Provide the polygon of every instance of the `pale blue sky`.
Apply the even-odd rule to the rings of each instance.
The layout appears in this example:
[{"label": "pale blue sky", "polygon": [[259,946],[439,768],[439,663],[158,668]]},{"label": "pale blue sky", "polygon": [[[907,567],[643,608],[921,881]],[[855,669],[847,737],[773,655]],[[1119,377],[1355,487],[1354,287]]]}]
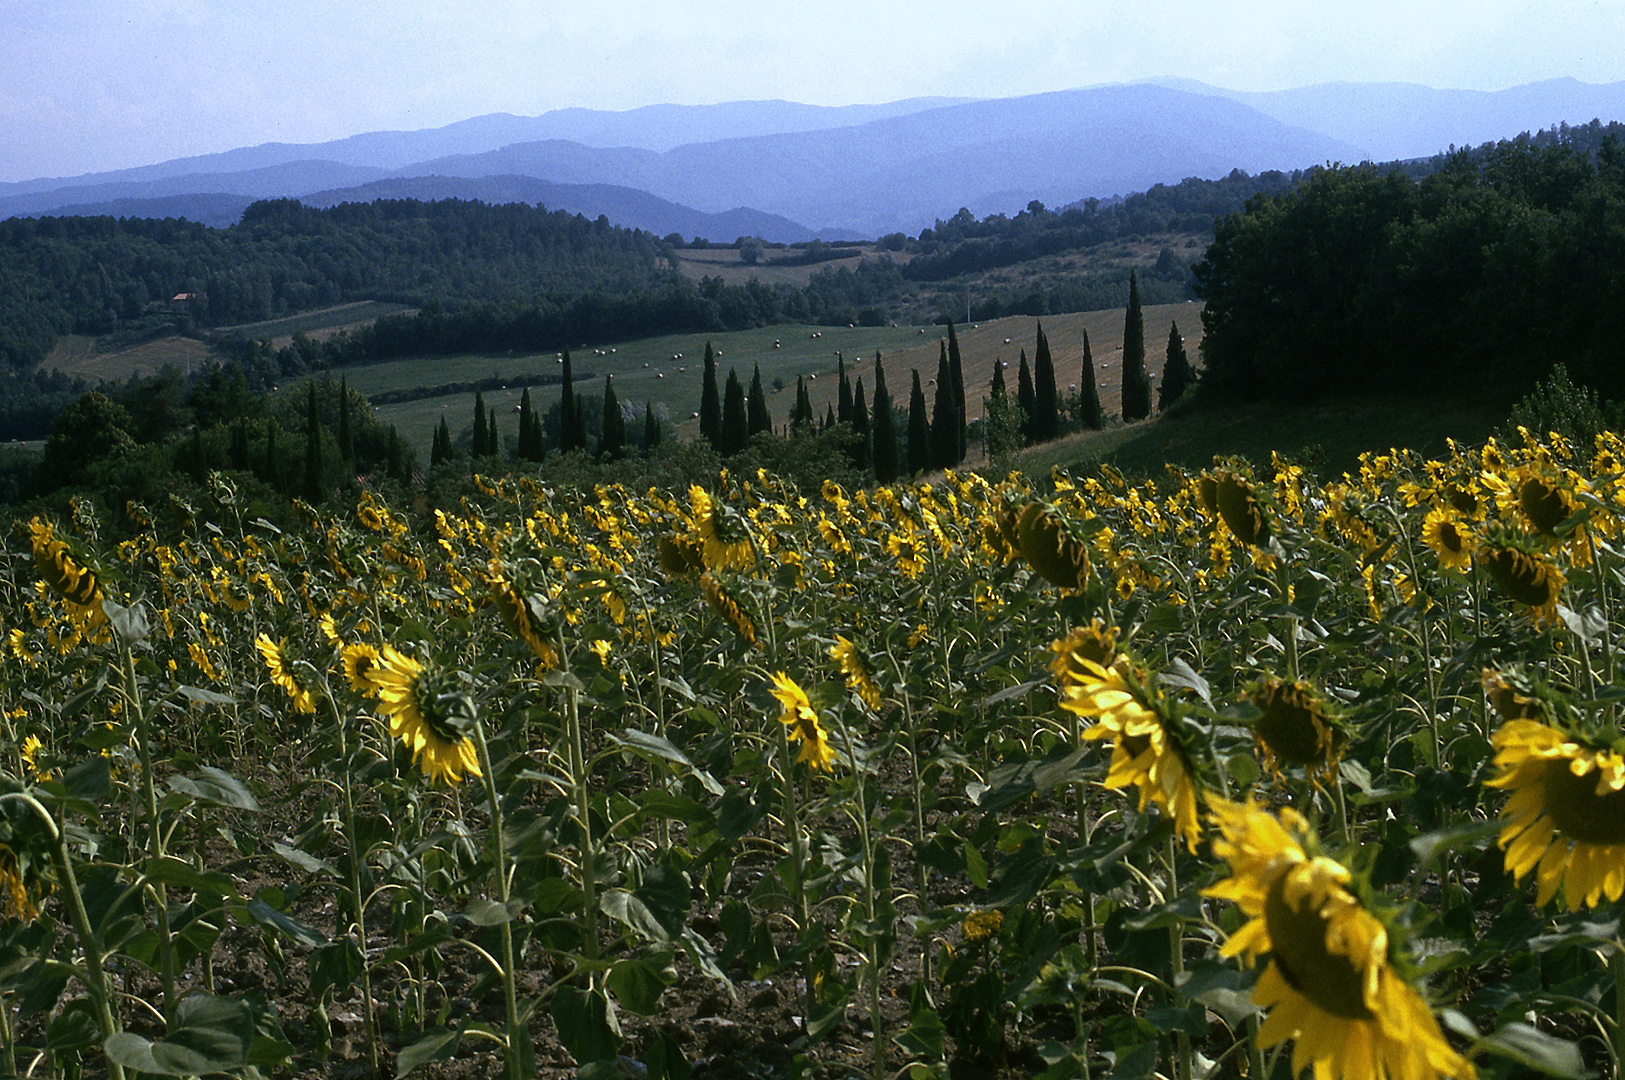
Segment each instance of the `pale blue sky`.
[{"label": "pale blue sky", "polygon": [[1204,0],[564,0],[525,3],[507,0],[0,0],[0,181],[100,171],[272,141],[311,142],[379,129],[423,129],[494,111],[530,115],[570,106],[617,110],[664,102],[694,104],[774,98],[829,105],[881,102],[923,95],[1000,97],[1147,78],[1182,76],[1237,90],[1272,90],[1335,81],[1405,81],[1434,87],[1492,90],[1565,75],[1596,84],[1625,79],[1625,0],[1272,0],[1236,5]]}]

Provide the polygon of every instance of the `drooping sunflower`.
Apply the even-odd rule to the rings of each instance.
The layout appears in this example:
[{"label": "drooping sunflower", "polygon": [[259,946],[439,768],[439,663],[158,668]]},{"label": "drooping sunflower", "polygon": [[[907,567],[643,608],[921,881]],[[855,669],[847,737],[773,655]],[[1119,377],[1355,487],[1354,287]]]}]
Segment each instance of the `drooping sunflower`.
[{"label": "drooping sunflower", "polygon": [[391,736],[400,740],[412,753],[414,760],[431,782],[445,781],[449,785],[461,781],[465,775],[482,776],[475,746],[467,734],[475,720],[473,704],[453,674],[434,667],[428,668],[386,643],[379,651],[379,657],[368,676],[376,691],[379,710],[387,720]]},{"label": "drooping sunflower", "polygon": [[1087,540],[1078,535],[1069,522],[1054,506],[1035,499],[1022,508],[1016,520],[1017,547],[1030,568],[1046,580],[1062,589],[1081,590],[1088,585],[1090,574],[1090,562]]},{"label": "drooping sunflower", "polygon": [[523,567],[518,575],[512,574],[502,560],[493,558],[487,566],[486,581],[492,602],[503,624],[510,632],[527,644],[544,667],[551,668],[558,665],[557,653],[543,634],[542,621],[539,616],[538,604],[532,603],[537,591],[529,587]]},{"label": "drooping sunflower", "polygon": [[1229,468],[1225,468],[1213,473],[1213,500],[1216,511],[1230,533],[1245,546],[1262,547],[1268,545],[1271,532],[1270,516],[1249,477]]},{"label": "drooping sunflower", "polygon": [[1139,811],[1154,803],[1174,821],[1175,830],[1195,854],[1201,836],[1196,780],[1182,745],[1128,657],[1120,654],[1107,667],[1074,651],[1060,654],[1051,666],[1060,684],[1061,707],[1096,722],[1081,734],[1084,740],[1112,740],[1114,750],[1103,786],[1114,790],[1134,785],[1139,791]]},{"label": "drooping sunflower", "polygon": [[1540,720],[1519,718],[1506,721],[1492,737],[1498,774],[1484,784],[1510,791],[1497,843],[1505,852],[1505,867],[1518,880],[1533,872],[1537,882],[1537,907],[1549,903],[1561,886],[1569,911],[1599,904],[1604,897],[1615,902],[1625,893],[1625,757],[1610,747],[1590,744]]},{"label": "drooping sunflower", "polygon": [[796,759],[797,763],[805,763],[814,770],[833,771],[833,750],[828,740],[828,736],[806,694],[794,680],[782,671],[774,674],[772,692],[784,708],[778,720],[786,726],[788,736],[800,743],[800,751]]},{"label": "drooping sunflower", "polygon": [[882,706],[882,693],[874,681],[871,666],[856,644],[842,635],[836,635],[835,643],[828,650],[829,655],[836,663],[847,681],[848,687],[856,693],[869,709],[878,712]]},{"label": "drooping sunflower", "polygon": [[1426,515],[1422,528],[1422,540],[1434,553],[1443,567],[1450,570],[1465,571],[1471,567],[1473,542],[1473,536],[1457,513],[1452,508],[1436,507]]},{"label": "drooping sunflower", "polygon": [[691,513],[695,536],[702,545],[702,557],[706,570],[731,569],[747,569],[755,563],[755,555],[746,522],[732,507],[715,499],[699,485],[690,485]]},{"label": "drooping sunflower", "polygon": [[1304,681],[1286,682],[1274,676],[1267,676],[1252,686],[1250,698],[1261,714],[1253,729],[1255,740],[1263,755],[1266,768],[1279,775],[1283,764],[1301,766],[1311,775],[1330,779],[1334,774],[1348,736],[1329,701]]},{"label": "drooping sunflower", "polygon": [[1566,581],[1561,571],[1541,554],[1525,550],[1525,546],[1510,540],[1480,544],[1475,557],[1507,597],[1532,609],[1540,620],[1550,620],[1555,617],[1558,598]]},{"label": "drooping sunflower", "polygon": [[99,624],[105,617],[103,608],[104,592],[96,573],[79,562],[63,541],[56,537],[52,525],[35,516],[29,524],[33,557],[39,574],[49,588],[62,598],[73,616]]},{"label": "drooping sunflower", "polygon": [[263,630],[256,638],[254,644],[262,656],[269,672],[272,683],[280,687],[289,695],[297,712],[308,715],[316,712],[316,704],[313,692],[295,677],[286,639],[274,641]]},{"label": "drooping sunflower", "polygon": [[708,572],[700,576],[701,592],[709,606],[721,616],[747,645],[754,646],[757,640],[756,625],[739,599],[718,579]]},{"label": "drooping sunflower", "polygon": [[1270,1011],[1257,1036],[1264,1050],[1293,1038],[1292,1075],[1297,1076],[1313,1064],[1316,1080],[1431,1080],[1439,1075],[1469,1080],[1477,1075],[1473,1066],[1446,1042],[1435,1015],[1417,990],[1394,966],[1389,927],[1362,903],[1347,867],[1318,853],[1305,819],[1288,807],[1277,818],[1257,803],[1238,804],[1212,798],[1211,815],[1221,834],[1214,844],[1215,854],[1229,863],[1231,876],[1204,890],[1204,895],[1233,901],[1249,919],[1220,950],[1225,957],[1240,956],[1249,964],[1267,954],[1270,962],[1253,990],[1253,1002]]}]

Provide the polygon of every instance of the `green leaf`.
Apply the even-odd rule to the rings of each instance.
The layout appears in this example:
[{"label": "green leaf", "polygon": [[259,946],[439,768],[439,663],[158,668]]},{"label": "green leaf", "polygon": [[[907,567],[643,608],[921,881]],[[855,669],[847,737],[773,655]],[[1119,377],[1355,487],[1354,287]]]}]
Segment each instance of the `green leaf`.
[{"label": "green leaf", "polygon": [[319,873],[334,877],[339,875],[334,866],[299,849],[277,842],[272,842],[271,848],[274,853],[296,867],[310,873]]},{"label": "green leaf", "polygon": [[675,1037],[664,1028],[655,1028],[653,1041],[646,1052],[645,1061],[648,1071],[648,1080],[688,1080],[692,1069]]},{"label": "green leaf", "polygon": [[235,703],[236,699],[230,695],[188,685],[184,685],[177,688],[179,693],[194,703],[220,705],[230,705]]},{"label": "green leaf", "polygon": [[659,1001],[665,989],[676,981],[677,975],[669,954],[618,961],[614,964],[607,979],[609,989],[614,992],[618,1002],[631,1011],[643,1016],[654,1016],[659,1006]]},{"label": "green leaf", "polygon": [[681,767],[700,782],[707,792],[715,796],[722,796],[725,790],[708,772],[695,766],[691,760],[674,744],[663,737],[631,729],[624,729],[620,737],[610,733],[609,738],[615,743],[643,756],[663,760]]},{"label": "green leaf", "polygon": [[102,1039],[103,1033],[95,1016],[94,1006],[87,997],[70,1001],[46,1028],[46,1045],[54,1054],[87,1048],[95,1045]]},{"label": "green leaf", "polygon": [[203,871],[182,860],[169,856],[148,860],[143,869],[146,880],[153,883],[206,892],[216,896],[235,897],[237,893],[235,883],[228,874],[212,871]]},{"label": "green leaf", "polygon": [[525,905],[522,900],[510,900],[506,906],[495,900],[483,898],[476,898],[467,905],[464,913],[475,926],[487,927],[500,925],[510,921],[522,911]]},{"label": "green leaf", "polygon": [[159,1075],[180,1076],[230,1071],[249,1064],[250,1052],[257,1035],[257,1011],[246,1002],[205,994],[194,994],[182,1000],[176,1010],[175,1024],[162,1040],[152,1041],[128,1031],[119,1032],[106,1039],[104,1049],[109,1059],[128,1068]]},{"label": "green leaf", "polygon": [[1410,846],[1420,863],[1424,865],[1431,863],[1443,853],[1466,847],[1480,848],[1487,839],[1497,833],[1501,826],[1499,820],[1492,819],[1465,824],[1425,834],[1410,840]]},{"label": "green leaf", "polygon": [[1446,1010],[1443,1015],[1445,1025],[1455,1032],[1475,1040],[1476,1047],[1508,1058],[1526,1067],[1567,1080],[1581,1080],[1588,1075],[1581,1053],[1575,1044],[1547,1034],[1530,1025],[1521,1022],[1508,1024],[1487,1036],[1480,1036],[1471,1021],[1455,1010]]},{"label": "green leaf", "polygon": [[258,802],[251,792],[239,781],[224,771],[214,767],[203,767],[196,778],[176,777],[170,778],[169,785],[171,789],[191,796],[194,800],[210,805],[253,811],[260,810]]},{"label": "green leaf", "polygon": [[423,1065],[448,1060],[455,1055],[462,1037],[462,1032],[439,1027],[426,1030],[420,1037],[400,1051],[397,1056],[397,1076],[403,1076]]},{"label": "green leaf", "polygon": [[318,930],[276,909],[262,899],[255,898],[246,905],[247,912],[256,922],[274,929],[293,940],[308,947],[317,948],[328,944],[329,939]]},{"label": "green leaf", "polygon": [[610,1009],[609,1002],[603,995],[564,985],[555,993],[550,1011],[559,1040],[579,1065],[599,1061],[613,1061],[621,1045],[621,1033]]}]

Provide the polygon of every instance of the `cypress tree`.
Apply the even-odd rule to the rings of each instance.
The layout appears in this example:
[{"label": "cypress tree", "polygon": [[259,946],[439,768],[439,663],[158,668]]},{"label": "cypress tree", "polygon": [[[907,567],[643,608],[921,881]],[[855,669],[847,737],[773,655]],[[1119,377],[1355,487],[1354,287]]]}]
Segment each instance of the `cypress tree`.
[{"label": "cypress tree", "polygon": [[1024,348],[1020,353],[1020,361],[1018,372],[1017,402],[1022,411],[1023,417],[1021,432],[1024,443],[1030,444],[1034,441],[1035,431],[1034,423],[1037,411],[1035,389]]},{"label": "cypress tree", "polygon": [[929,471],[933,464],[931,450],[931,426],[927,418],[925,399],[917,367],[912,372],[912,385],[909,406],[907,439],[908,467],[909,472],[916,475]]},{"label": "cypress tree", "polygon": [[1083,355],[1080,379],[1080,422],[1089,430],[1101,430],[1104,425],[1104,415],[1099,395],[1094,364],[1087,329],[1083,336]]},{"label": "cypress tree", "polygon": [[502,455],[501,444],[497,424],[497,409],[494,404],[488,412],[488,426],[486,440],[487,456],[500,458]]},{"label": "cypress tree", "polygon": [[563,353],[562,386],[560,404],[560,451],[565,452],[584,448],[584,444],[577,441],[578,432],[582,431],[582,426],[577,423],[577,406],[573,389],[573,379],[572,360],[569,350],[565,349]]},{"label": "cypress tree", "polygon": [[962,357],[952,321],[948,321],[948,339],[947,348],[950,373],[952,381],[952,394],[957,407],[957,447],[954,464],[961,462],[965,459],[967,453],[968,411]]},{"label": "cypress tree", "polygon": [[853,422],[854,409],[853,390],[846,371],[842,355],[838,351],[838,384],[837,407],[835,418],[837,422],[846,423]]},{"label": "cypress tree", "polygon": [[1059,403],[1053,361],[1049,345],[1040,322],[1037,329],[1034,364],[1034,398],[1035,408],[1033,422],[1034,440],[1038,442],[1051,441],[1059,435]]},{"label": "cypress tree", "polygon": [[1145,367],[1145,358],[1143,316],[1135,272],[1131,270],[1123,343],[1122,416],[1125,421],[1132,422],[1148,418],[1152,407],[1150,379]]},{"label": "cypress tree", "polygon": [[448,424],[443,414],[433,437],[431,452],[431,468],[449,460],[452,455],[452,445]]},{"label": "cypress tree", "polygon": [[930,430],[931,466],[937,469],[946,469],[958,464],[960,419],[946,347],[940,351]]},{"label": "cypress tree", "polygon": [[660,426],[652,410],[652,402],[646,401],[643,446],[645,453],[651,453],[660,444],[661,436]]},{"label": "cypress tree", "polygon": [[722,404],[718,389],[714,354],[712,344],[708,341],[705,346],[701,404],[700,409],[700,432],[714,449],[721,451],[722,425]]},{"label": "cypress tree", "polygon": [[995,401],[1001,399],[1008,393],[1002,372],[1006,365],[1002,360],[996,360],[994,366],[994,373],[990,385],[990,394]]},{"label": "cypress tree", "polygon": [[247,470],[250,465],[249,440],[248,436],[247,421],[246,416],[239,416],[234,429],[231,447],[231,460],[233,468],[239,470]]},{"label": "cypress tree", "polygon": [[347,376],[341,376],[339,411],[338,449],[343,460],[347,463],[354,462],[354,449],[351,428],[350,403],[347,387]]},{"label": "cypress tree", "polygon": [[837,422],[833,403],[826,405],[826,413],[821,423],[820,430],[821,433],[828,430]]},{"label": "cypress tree", "polygon": [[532,411],[528,387],[524,387],[519,407],[519,426],[516,449],[516,457],[522,461],[533,461],[533,425],[535,421]]},{"label": "cypress tree", "polygon": [[624,455],[625,443],[625,425],[618,400],[612,382],[612,375],[606,375],[602,411],[601,435],[599,447],[601,454],[606,454],[612,459],[617,459]]},{"label": "cypress tree", "polygon": [[748,418],[743,388],[739,382],[735,370],[731,368],[725,387],[723,400],[719,452],[725,457],[734,455],[744,450],[749,440]]},{"label": "cypress tree", "polygon": [[813,426],[815,419],[804,377],[798,375],[796,407],[792,415],[792,431],[801,432],[809,429]]},{"label": "cypress tree", "polygon": [[473,428],[471,447],[471,457],[478,458],[485,456],[487,452],[486,445],[487,430],[482,392],[477,390],[474,407]]},{"label": "cypress tree", "polygon": [[1170,332],[1159,391],[1157,407],[1159,411],[1165,410],[1177,401],[1196,380],[1196,375],[1186,355],[1181,336],[1177,328],[1177,323],[1171,323]]},{"label": "cypress tree", "polygon": [[756,363],[747,403],[747,419],[748,433],[752,437],[761,432],[771,432],[773,425],[761,379],[759,364]]},{"label": "cypress tree", "polygon": [[857,468],[868,469],[871,459],[871,437],[869,417],[861,374],[856,380],[853,399],[852,424],[854,431],[858,436],[854,463]]},{"label": "cypress tree", "polygon": [[898,443],[891,396],[885,384],[883,368],[881,364],[881,355],[877,350],[874,367],[876,385],[874,390],[871,427],[873,440],[872,458],[877,482],[884,485],[894,483],[899,474]]},{"label": "cypress tree", "polygon": [[305,495],[313,503],[321,503],[323,495],[323,474],[322,447],[320,435],[321,425],[318,410],[315,382],[308,384],[307,419],[307,439],[305,461]]}]

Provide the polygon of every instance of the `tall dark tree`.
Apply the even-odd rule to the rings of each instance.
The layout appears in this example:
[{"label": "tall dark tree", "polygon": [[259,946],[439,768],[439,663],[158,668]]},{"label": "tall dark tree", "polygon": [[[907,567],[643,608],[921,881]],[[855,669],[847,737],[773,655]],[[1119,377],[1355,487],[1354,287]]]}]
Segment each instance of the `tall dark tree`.
[{"label": "tall dark tree", "polygon": [[907,467],[910,474],[920,474],[931,470],[933,466],[932,454],[931,425],[927,415],[925,398],[917,368],[912,370],[912,384],[909,405],[907,439]]},{"label": "tall dark tree", "polygon": [[350,401],[347,385],[347,377],[341,375],[337,441],[340,457],[348,464],[353,463],[355,455],[351,428]]},{"label": "tall dark tree", "polygon": [[443,414],[434,433],[431,450],[430,464],[432,468],[452,458],[452,442],[447,422]]},{"label": "tall dark tree", "polygon": [[1032,426],[1035,442],[1053,441],[1060,434],[1059,413],[1059,402],[1053,360],[1048,341],[1040,323],[1037,328],[1034,364],[1034,409]]},{"label": "tall dark tree", "polygon": [[488,432],[485,409],[482,392],[477,390],[474,406],[472,429],[471,456],[477,459],[485,456],[490,452],[486,443]]},{"label": "tall dark tree", "polygon": [[1150,379],[1145,366],[1144,325],[1136,274],[1131,270],[1123,343],[1122,416],[1125,421],[1132,422],[1144,419],[1150,415],[1152,404]]},{"label": "tall dark tree", "polygon": [[280,492],[286,492],[286,484],[276,437],[278,426],[274,418],[268,422],[266,443],[264,480]]},{"label": "tall dark tree", "polygon": [[1023,419],[1021,431],[1024,443],[1030,444],[1035,440],[1034,419],[1036,415],[1036,392],[1024,348],[1020,353],[1020,361],[1018,371],[1017,403],[1022,411]]},{"label": "tall dark tree", "polygon": [[497,417],[498,409],[493,405],[488,412],[488,422],[485,442],[488,456],[502,458],[502,446],[498,430]]},{"label": "tall dark tree", "polygon": [[245,471],[250,467],[250,458],[247,416],[239,416],[233,427],[233,434],[230,452],[231,465],[233,469]]},{"label": "tall dark tree", "polygon": [[773,424],[761,378],[759,364],[756,363],[747,402],[747,418],[749,435],[754,436],[761,432],[772,432]]},{"label": "tall dark tree", "polygon": [[1001,399],[1008,393],[1002,370],[1007,366],[1002,360],[996,359],[994,365],[994,372],[990,382],[990,395],[995,399]]},{"label": "tall dark tree", "polygon": [[837,422],[846,423],[852,422],[854,408],[852,387],[845,368],[843,356],[838,351],[838,383],[837,410],[835,416]]},{"label": "tall dark tree", "polygon": [[624,420],[618,399],[613,386],[612,375],[606,375],[602,409],[601,432],[599,446],[600,453],[608,456],[612,459],[617,459],[624,455],[626,441]]},{"label": "tall dark tree", "polygon": [[827,431],[837,423],[833,402],[826,405],[826,413],[820,425],[820,432]]},{"label": "tall dark tree", "polygon": [[308,385],[307,417],[306,421],[307,435],[305,461],[305,497],[313,503],[321,502],[324,494],[323,483],[324,467],[321,436],[322,426],[319,414],[315,381]]},{"label": "tall dark tree", "polygon": [[872,419],[871,427],[873,444],[872,459],[877,482],[883,485],[894,483],[899,475],[899,458],[898,436],[891,395],[886,387],[880,353],[877,351],[874,364],[875,386],[873,396]]},{"label": "tall dark tree", "polygon": [[651,453],[659,446],[661,439],[661,432],[660,425],[652,409],[652,402],[646,401],[644,424],[643,449],[647,453]]},{"label": "tall dark tree", "polygon": [[1088,333],[1085,328],[1083,336],[1083,354],[1079,386],[1079,422],[1085,427],[1091,430],[1101,430],[1104,425],[1104,415],[1099,395],[1095,369]]},{"label": "tall dark tree", "polygon": [[519,408],[518,429],[516,448],[516,459],[523,461],[533,460],[531,445],[531,428],[534,421],[528,386],[522,392]]},{"label": "tall dark tree", "polygon": [[957,449],[954,463],[958,464],[965,459],[967,452],[968,425],[969,421],[966,390],[961,352],[952,321],[949,321],[947,348],[953,395],[957,406]]},{"label": "tall dark tree", "polygon": [[1196,380],[1196,374],[1188,359],[1176,323],[1171,323],[1170,332],[1159,390],[1157,407],[1160,412],[1175,403]]},{"label": "tall dark tree", "polygon": [[868,469],[871,463],[872,452],[871,427],[862,378],[860,374],[856,379],[854,391],[851,423],[857,436],[854,465],[861,469]]},{"label": "tall dark tree", "polygon": [[744,450],[749,440],[749,424],[744,390],[738,379],[736,371],[731,368],[726,382],[723,400],[719,452],[725,456],[733,456]]},{"label": "tall dark tree", "polygon": [[704,369],[700,410],[700,432],[714,449],[721,450],[722,420],[722,403],[718,390],[714,353],[712,343],[707,341],[704,354]]},{"label": "tall dark tree", "polygon": [[951,468],[959,462],[959,435],[957,430],[960,425],[959,403],[956,399],[949,359],[945,347],[940,352],[930,429],[931,465],[937,469]]},{"label": "tall dark tree", "polygon": [[811,430],[815,423],[815,418],[806,385],[806,379],[798,374],[796,404],[791,417],[791,427],[793,431],[798,433]]},{"label": "tall dark tree", "polygon": [[578,407],[573,388],[573,378],[572,359],[569,350],[565,349],[563,353],[562,384],[560,404],[560,432],[559,436],[561,453],[585,448],[584,440],[578,442],[578,436],[585,427],[577,418]]}]

